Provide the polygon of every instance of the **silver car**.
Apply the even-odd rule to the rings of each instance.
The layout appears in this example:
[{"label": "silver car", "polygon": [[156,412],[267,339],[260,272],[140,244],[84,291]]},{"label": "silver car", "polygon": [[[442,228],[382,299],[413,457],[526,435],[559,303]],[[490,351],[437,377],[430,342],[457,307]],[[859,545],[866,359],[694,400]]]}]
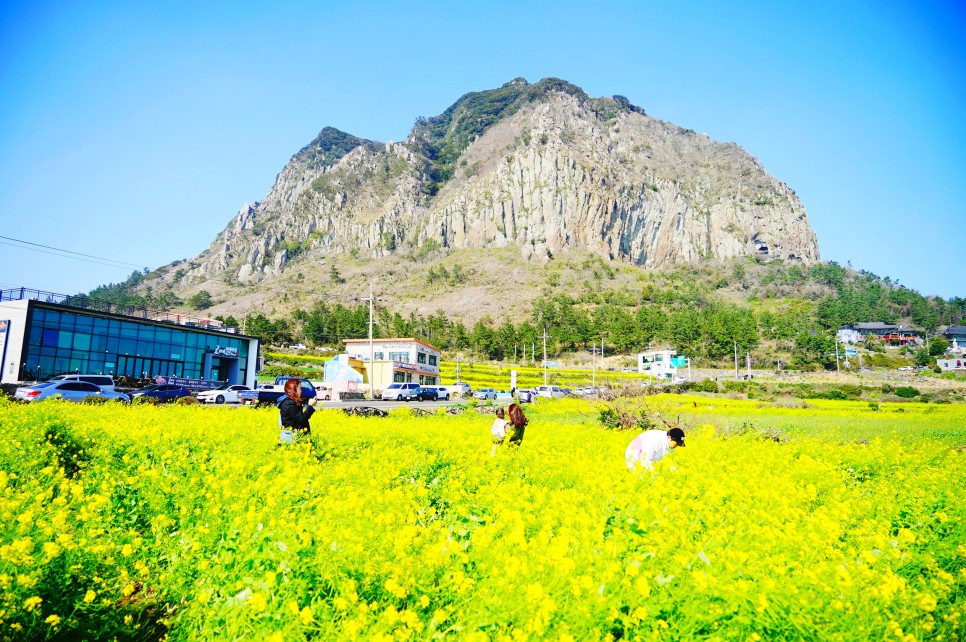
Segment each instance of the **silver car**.
[{"label": "silver car", "polygon": [[39,401],[51,398],[60,398],[66,401],[80,402],[90,396],[98,396],[108,399],[114,399],[129,402],[130,398],[125,394],[114,391],[107,391],[91,383],[80,381],[47,381],[36,385],[17,388],[14,397],[25,401]]}]

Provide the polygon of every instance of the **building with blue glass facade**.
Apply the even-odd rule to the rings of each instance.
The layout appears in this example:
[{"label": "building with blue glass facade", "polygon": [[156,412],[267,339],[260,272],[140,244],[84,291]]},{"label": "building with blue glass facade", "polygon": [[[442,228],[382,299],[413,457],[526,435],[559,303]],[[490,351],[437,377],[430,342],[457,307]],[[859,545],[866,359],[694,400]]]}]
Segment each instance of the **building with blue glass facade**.
[{"label": "building with blue glass facade", "polygon": [[254,388],[259,347],[259,339],[242,335],[218,322],[149,310],[124,308],[79,296],[73,297],[22,289],[0,291],[0,353],[3,359],[2,384],[41,380],[64,373],[110,374],[115,377],[152,378],[169,376],[245,384]]}]

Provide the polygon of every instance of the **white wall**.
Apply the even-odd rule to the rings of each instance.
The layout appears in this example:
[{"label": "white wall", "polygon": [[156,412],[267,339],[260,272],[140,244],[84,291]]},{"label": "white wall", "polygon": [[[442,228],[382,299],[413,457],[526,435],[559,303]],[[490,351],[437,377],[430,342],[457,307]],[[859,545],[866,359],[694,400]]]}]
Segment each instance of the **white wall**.
[{"label": "white wall", "polygon": [[[0,320],[10,320],[7,334],[5,351],[3,355],[2,374],[0,382],[5,383],[19,383],[19,368],[22,357],[21,353],[25,335],[27,311],[30,300],[0,301]],[[4,352],[2,346],[0,346],[0,352]]]}]

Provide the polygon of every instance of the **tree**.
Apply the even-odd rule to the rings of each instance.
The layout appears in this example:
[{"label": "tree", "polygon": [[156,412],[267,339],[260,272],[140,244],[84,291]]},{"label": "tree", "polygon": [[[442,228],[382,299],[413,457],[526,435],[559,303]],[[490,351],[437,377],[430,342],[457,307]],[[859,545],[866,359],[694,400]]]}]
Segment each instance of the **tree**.
[{"label": "tree", "polygon": [[212,298],[209,292],[205,290],[201,290],[188,299],[188,304],[198,310],[203,310],[212,306],[213,304]]},{"label": "tree", "polygon": [[943,337],[933,337],[929,339],[928,354],[929,356],[936,357],[943,355],[950,346],[950,341]]}]

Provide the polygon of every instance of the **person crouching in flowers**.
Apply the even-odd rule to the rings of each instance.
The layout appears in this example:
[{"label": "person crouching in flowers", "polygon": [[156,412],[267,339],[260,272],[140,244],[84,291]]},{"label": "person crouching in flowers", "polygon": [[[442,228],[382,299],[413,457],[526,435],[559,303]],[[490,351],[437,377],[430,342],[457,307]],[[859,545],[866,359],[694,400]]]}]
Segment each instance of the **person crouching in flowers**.
[{"label": "person crouching in flowers", "polygon": [[502,444],[505,439],[508,423],[505,417],[505,413],[503,408],[498,408],[495,412],[496,417],[490,429],[492,437],[493,443],[491,451],[491,457],[495,456],[498,446]]},{"label": "person crouching in flowers", "polygon": [[625,451],[625,460],[629,469],[634,470],[638,464],[648,470],[653,470],[653,463],[662,459],[675,447],[685,447],[685,432],[679,428],[673,428],[667,431],[657,429],[644,431],[633,440]]},{"label": "person crouching in flowers", "polygon": [[508,428],[512,428],[512,432],[508,431],[508,437],[506,442],[508,446],[519,446],[523,439],[525,427],[528,423],[521,406],[516,403],[512,403],[508,408],[507,412],[509,425]]},{"label": "person crouching in flowers", "polygon": [[316,397],[305,399],[302,395],[302,391],[299,379],[291,378],[284,385],[284,396],[278,401],[280,430],[280,444],[294,443],[306,439],[310,439],[310,418],[315,411]]}]

